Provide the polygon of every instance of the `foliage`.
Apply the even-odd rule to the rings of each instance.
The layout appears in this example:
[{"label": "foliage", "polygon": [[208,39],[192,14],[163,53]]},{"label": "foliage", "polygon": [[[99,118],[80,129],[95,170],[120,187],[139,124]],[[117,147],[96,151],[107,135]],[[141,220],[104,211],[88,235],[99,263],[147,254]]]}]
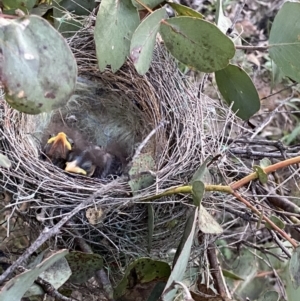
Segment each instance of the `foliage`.
[{"label": "foliage", "polygon": [[[117,7],[113,1],[102,0],[97,17],[94,37],[96,45],[99,68],[104,71],[108,64],[115,73],[122,66],[128,56],[132,59],[137,71],[142,75],[148,71],[158,33],[170,52],[178,61],[201,72],[215,73],[217,85],[224,99],[242,120],[247,120],[260,109],[260,101],[256,88],[244,69],[230,63],[236,54],[235,40],[226,33],[232,23],[223,15],[222,2],[218,0],[217,26],[197,12],[174,3],[169,3],[177,15],[172,18],[167,18],[165,7],[161,6],[162,1],[135,1],[123,0]],[[0,46],[4,60],[0,61],[0,76],[5,88],[7,102],[20,111],[32,114],[49,111],[66,104],[74,89],[77,75],[76,63],[70,50],[61,36],[41,17],[29,16],[12,20],[0,19]],[[195,174],[191,183],[194,205],[175,256],[172,272],[166,263],[154,261],[148,258],[142,258],[129,265],[122,280],[115,290],[115,296],[130,295],[137,284],[145,284],[144,289],[151,293],[146,298],[153,298],[153,294],[163,295],[162,300],[172,300],[177,290],[173,281],[181,281],[187,266],[197,226],[204,234],[219,234],[224,230],[205,209],[201,203],[205,190],[203,175],[207,167],[206,161]],[[300,66],[296,56],[299,52],[299,25],[300,2],[286,2],[275,19],[270,34],[270,56],[282,72],[296,81],[300,81]],[[6,285],[0,292],[1,300],[11,300],[22,297],[42,270],[46,270],[56,259],[45,262],[27,272],[12,279],[9,285],[13,284],[13,290],[8,290]],[[72,277],[75,282],[80,280],[85,281],[104,265],[101,256],[90,259],[69,261],[70,266],[75,263],[78,274],[73,271]],[[256,258],[249,252],[244,255],[244,265],[240,266],[241,271],[227,272],[227,277],[237,281],[246,281],[248,276],[257,272]],[[299,247],[293,251],[289,266],[292,286],[299,288]],[[16,2],[13,7],[10,1],[4,1],[5,13],[13,13],[17,7],[26,12],[35,8],[32,1]],[[61,1],[60,5],[70,12],[83,15],[94,7],[92,1],[85,1],[83,12],[69,5],[75,1]],[[147,156],[134,163],[133,175],[143,171],[140,166],[148,165],[153,166],[153,162]],[[147,175],[142,181],[129,183],[134,192],[153,182],[152,176]],[[53,10],[56,14],[55,26],[63,31],[64,14],[59,15],[57,10]],[[278,293],[270,291],[261,296],[262,300],[278,300]],[[256,167],[257,178],[263,183],[267,182],[266,174],[262,168]],[[281,229],[284,228],[284,222],[274,217],[269,219]],[[1,154],[0,166],[10,167],[7,158]],[[145,10],[150,14],[140,21],[137,8],[141,11]],[[30,281],[21,280],[22,290],[15,284],[25,275]],[[267,227],[273,229],[273,225],[267,222]],[[76,254],[81,258],[85,256]]]},{"label": "foliage", "polygon": [[[109,64],[113,71],[117,71],[123,64],[127,56],[131,57],[139,73],[144,74],[149,69],[153,48],[159,31],[167,48],[178,60],[191,68],[204,72],[216,72],[216,80],[221,93],[228,104],[233,104],[232,109],[240,118],[247,120],[260,109],[260,102],[255,86],[244,70],[237,66],[229,65],[231,59],[234,59],[235,51],[234,42],[238,41],[227,36],[227,30],[232,25],[229,19],[224,16],[221,0],[217,1],[216,20],[217,26],[207,20],[200,14],[179,4],[169,3],[175,12],[176,16],[172,18],[167,18],[163,1],[122,1],[118,5],[114,5],[112,1],[103,0],[98,11],[95,30],[95,40],[99,67],[101,71]],[[297,63],[297,56],[299,44],[298,40],[299,24],[297,20],[300,8],[300,3],[286,2],[281,9],[274,21],[270,35],[270,56],[285,75],[299,81],[300,67]],[[43,104],[36,104],[36,96],[25,90],[27,83],[20,80],[20,87],[15,88],[5,81],[5,68],[1,75],[5,84],[7,100],[19,110],[28,113],[36,113],[48,110],[56,106],[62,106],[69,99],[69,93],[57,92],[55,96],[60,98],[55,105],[47,98]],[[60,31],[64,29],[64,24],[70,24],[70,20],[64,22],[63,10],[78,15],[84,15],[94,7],[91,1],[84,1],[78,5],[73,1],[64,0],[59,2],[59,7],[55,6],[54,12],[55,18],[55,25]],[[32,1],[25,2],[15,2],[13,9],[19,8],[30,11],[33,5]],[[12,58],[10,66],[23,64],[20,55]],[[11,12],[12,4],[8,0],[3,4],[7,12]],[[139,14],[146,11],[150,15],[139,22]],[[45,94],[44,90],[38,90],[37,94],[41,100]],[[56,45],[60,42],[57,36],[51,43]],[[13,27],[11,37],[17,34],[17,28]],[[30,40],[24,40],[24,47],[28,48]],[[57,60],[57,64],[53,64],[54,68],[60,67],[61,62]],[[12,24],[1,25],[12,27],[15,21],[6,21]],[[66,52],[64,56],[67,60],[71,55]],[[43,29],[32,29],[37,34]],[[43,41],[35,40],[36,44],[41,45]],[[73,79],[76,71],[69,72]],[[49,37],[50,32],[46,32],[42,35]],[[2,37],[2,49],[6,45]],[[33,55],[34,50],[29,48],[29,52]],[[19,95],[12,99],[11,94]],[[56,57],[54,52],[50,59]],[[26,19],[31,23],[32,19]],[[27,68],[26,73],[31,71]],[[36,86],[37,82],[31,85]],[[41,106],[37,110],[37,105]]]}]

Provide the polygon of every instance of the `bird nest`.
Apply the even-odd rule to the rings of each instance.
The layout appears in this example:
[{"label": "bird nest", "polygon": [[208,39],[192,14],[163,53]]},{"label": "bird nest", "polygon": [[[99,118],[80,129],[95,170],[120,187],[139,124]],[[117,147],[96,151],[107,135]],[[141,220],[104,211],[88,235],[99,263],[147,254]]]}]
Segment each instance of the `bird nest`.
[{"label": "bird nest", "polygon": [[[91,245],[94,251],[103,254],[113,254],[114,258],[122,255],[139,256],[148,254],[157,255],[177,246],[181,236],[191,198],[183,195],[176,195],[150,200],[154,196],[168,188],[188,183],[197,168],[209,156],[220,152],[222,138],[227,124],[235,121],[227,108],[220,103],[205,96],[179,71],[175,61],[171,58],[162,45],[157,45],[149,72],[144,76],[138,75],[131,62],[127,62],[118,72],[114,73],[107,69],[103,73],[98,70],[92,34],[86,32],[75,35],[69,43],[77,59],[79,74],[77,89],[65,108],[51,113],[34,116],[23,114],[9,107],[5,101],[1,100],[1,148],[12,162],[12,168],[3,171],[0,181],[2,186],[13,194],[11,207],[18,211],[22,217],[31,223],[40,227],[53,226],[65,215],[89,197],[93,197],[92,203],[78,213],[63,227],[60,235],[56,241],[65,246],[73,247],[75,239],[79,237]],[[57,121],[63,122],[81,131],[90,140],[99,145],[104,145],[111,139],[121,136],[130,159],[129,168],[136,167],[136,173],[115,178],[97,179],[80,176],[71,176],[51,163],[40,159],[42,133],[49,123]],[[149,237],[148,221],[150,217],[148,203],[152,204],[154,227],[151,241]],[[210,210],[215,209],[210,201]]]}]

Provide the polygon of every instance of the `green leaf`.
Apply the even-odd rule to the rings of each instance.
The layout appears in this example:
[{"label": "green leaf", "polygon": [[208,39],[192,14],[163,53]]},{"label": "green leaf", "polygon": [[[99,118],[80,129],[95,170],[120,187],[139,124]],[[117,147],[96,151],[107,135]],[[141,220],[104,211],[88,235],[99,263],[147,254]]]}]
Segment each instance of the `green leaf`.
[{"label": "green leaf", "polygon": [[222,272],[224,276],[224,277],[235,280],[239,280],[243,281],[245,280],[234,273],[230,271],[223,269],[222,268]]},{"label": "green leaf", "polygon": [[9,168],[11,167],[11,162],[8,158],[8,157],[0,153],[0,167]]},{"label": "green leaf", "polygon": [[96,52],[100,71],[104,71],[107,65],[110,65],[113,72],[117,71],[123,64],[129,54],[130,44],[132,34],[139,24],[139,16],[136,8],[132,5],[131,0],[124,0],[116,2],[109,0],[102,0],[99,11],[97,15],[94,37],[96,46]]},{"label": "green leaf", "polygon": [[2,0],[3,8],[3,12],[6,14],[15,14],[15,10],[19,9],[28,14],[31,9],[32,9],[36,2],[36,0]]},{"label": "green leaf", "polygon": [[146,7],[151,8],[151,9],[156,7],[160,4],[164,2],[166,0],[146,0],[140,1],[145,5],[145,6],[143,6],[138,3],[137,1],[133,0],[132,1],[132,3],[137,9],[142,10],[140,9],[145,9],[145,7],[146,6]]},{"label": "green leaf", "polygon": [[166,11],[164,7],[152,13],[146,18],[142,22],[135,31],[132,37],[130,49],[130,57],[133,62],[135,67],[139,74],[144,75],[148,70],[152,59],[152,55],[156,40],[156,36],[160,27],[160,21],[166,17]]},{"label": "green leaf", "polygon": [[196,171],[192,177],[191,182],[192,183],[197,180],[202,181],[207,173],[209,173],[209,172],[207,168],[207,164],[212,160],[212,156],[209,156],[199,167]]},{"label": "green leaf", "polygon": [[41,263],[34,268],[30,270],[24,272],[16,276],[10,280],[1,288],[0,295],[0,300],[15,301],[20,301],[23,296],[33,283],[38,276],[43,272],[52,266],[56,262],[60,259],[64,257],[68,252],[67,250],[61,250],[47,258]]},{"label": "green leaf", "polygon": [[220,91],[226,102],[230,105],[234,102],[232,109],[237,115],[239,117],[245,120],[249,119],[252,116],[260,109],[260,101],[258,93],[251,79],[245,71],[241,68],[235,65],[230,64],[226,68],[216,72],[215,74],[218,87]]},{"label": "green leaf", "polygon": [[[39,277],[51,284],[55,289],[58,289],[68,280],[72,273],[67,261],[66,258],[62,258],[58,260],[51,266],[46,270],[39,275]],[[43,295],[45,294],[44,290],[39,285],[35,284],[34,283],[24,295],[24,298],[32,296]]]},{"label": "green leaf", "polygon": [[186,223],[186,226],[179,246],[176,252],[173,263],[173,268],[170,276],[164,290],[164,294],[162,298],[163,301],[170,301],[174,300],[174,295],[175,297],[178,288],[172,288],[174,281],[180,281],[183,279],[185,271],[189,261],[191,249],[193,243],[196,226],[197,217],[198,213],[197,214],[198,210],[193,210]]},{"label": "green leaf", "polygon": [[216,7],[216,23],[219,29],[225,34],[232,24],[231,20],[227,17],[225,17],[223,10],[223,5],[222,0],[217,0]]},{"label": "green leaf", "polygon": [[292,256],[289,263],[289,268],[290,276],[294,289],[295,289],[299,288],[300,284],[300,246],[297,247],[297,248],[293,250]]},{"label": "green leaf", "polygon": [[181,16],[186,16],[198,18],[203,19],[204,17],[203,15],[196,11],[186,6],[176,3],[172,2],[168,2],[168,6],[169,5],[173,8],[176,13],[176,15]]},{"label": "green leaf", "polygon": [[193,202],[196,207],[200,206],[202,200],[205,192],[205,186],[203,182],[201,181],[194,181],[192,184],[192,192]]},{"label": "green leaf", "polygon": [[233,42],[225,35],[213,24],[207,21],[196,18],[183,16],[169,19],[161,24],[160,32],[166,46],[173,56],[181,62],[202,72],[213,72],[224,68],[229,64],[229,60],[235,55],[235,48]]},{"label": "green leaf", "polygon": [[223,229],[222,228],[219,224],[208,212],[202,205],[200,205],[199,210],[199,215],[198,220],[199,228],[203,233],[208,234],[219,234],[223,233]]},{"label": "green leaf", "polygon": [[[285,225],[285,223],[278,217],[273,215],[274,216],[270,216],[269,220],[270,219],[275,225],[281,229],[284,229]],[[266,228],[267,228],[272,230],[273,228],[267,221],[266,223]]]},{"label": "green leaf", "polygon": [[299,39],[300,25],[299,19],[300,13],[300,2],[286,2],[279,11],[275,18],[271,29],[269,41],[269,45],[270,47],[269,52],[270,56],[285,75],[288,76],[298,82],[300,82],[300,62],[299,58],[300,48],[300,37]]},{"label": "green leaf", "polygon": [[131,294],[134,289],[134,286],[140,286],[140,288],[142,284],[148,283],[154,281],[166,282],[169,276],[171,271],[170,266],[166,262],[155,260],[148,258],[139,258],[130,264],[126,270],[123,278],[117,286],[114,291],[114,298],[118,299],[125,295]]},{"label": "green leaf", "polygon": [[260,160],[260,166],[263,168],[265,168],[273,164],[272,163],[270,160],[271,159],[266,158],[264,158]]},{"label": "green leaf", "polygon": [[262,184],[266,184],[268,181],[268,176],[266,172],[264,171],[262,167],[255,165],[253,167],[254,170],[257,174],[258,178],[261,183]]},{"label": "green leaf", "polygon": [[43,112],[47,112],[65,105],[75,90],[77,75],[77,67],[75,59],[68,45],[61,35],[46,21],[40,17],[34,15],[9,21],[0,18],[0,48],[2,55],[6,59],[0,61],[0,77],[4,86],[6,101],[14,108],[22,112],[30,114],[37,114]]},{"label": "green leaf", "polygon": [[132,166],[129,172],[130,180],[128,183],[130,186],[133,193],[134,194],[138,192],[140,190],[150,186],[154,183],[154,177],[150,174],[148,172],[149,170],[153,170],[155,167],[155,162],[153,158],[150,154],[145,153],[141,153],[132,163]]},{"label": "green leaf", "polygon": [[262,296],[261,295],[257,301],[277,301],[279,300],[279,296],[278,292],[274,291],[269,291],[265,292]]},{"label": "green leaf", "polygon": [[75,251],[70,253],[66,256],[66,258],[72,271],[72,274],[70,278],[70,281],[76,283],[83,283],[90,279],[94,274],[98,270],[102,269],[103,265],[103,261],[102,257],[98,254],[78,252],[79,251]]}]

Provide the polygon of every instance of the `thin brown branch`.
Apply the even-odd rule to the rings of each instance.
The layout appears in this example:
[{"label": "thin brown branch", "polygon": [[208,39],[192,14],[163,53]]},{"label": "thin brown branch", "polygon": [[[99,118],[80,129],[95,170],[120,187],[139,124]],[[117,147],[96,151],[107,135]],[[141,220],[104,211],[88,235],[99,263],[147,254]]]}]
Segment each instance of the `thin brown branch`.
[{"label": "thin brown branch", "polygon": [[224,278],[222,277],[220,265],[217,258],[216,250],[213,244],[210,244],[208,247],[207,254],[210,266],[210,270],[216,286],[216,288],[218,292],[223,298],[228,297],[227,290],[224,282]]}]

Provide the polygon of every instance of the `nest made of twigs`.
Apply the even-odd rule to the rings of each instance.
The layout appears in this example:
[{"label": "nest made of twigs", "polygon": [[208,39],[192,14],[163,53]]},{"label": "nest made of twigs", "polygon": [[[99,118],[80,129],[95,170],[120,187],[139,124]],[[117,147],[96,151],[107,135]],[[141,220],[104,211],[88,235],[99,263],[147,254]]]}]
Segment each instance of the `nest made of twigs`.
[{"label": "nest made of twigs", "polygon": [[[221,141],[227,124],[234,123],[234,117],[226,107],[200,93],[178,69],[176,64],[162,45],[157,45],[149,72],[144,76],[138,75],[131,62],[127,62],[118,73],[113,73],[108,69],[100,74],[98,70],[94,43],[91,32],[77,33],[70,42],[78,63],[80,78],[77,91],[66,107],[56,112],[34,116],[25,115],[10,108],[5,101],[1,101],[2,118],[1,123],[1,147],[12,162],[13,167],[3,172],[0,184],[13,193],[15,208],[19,211],[22,204],[21,214],[35,224],[50,226],[88,197],[96,193],[91,207],[104,213],[97,224],[90,224],[85,210],[76,215],[64,229],[61,243],[71,246],[75,238],[79,235],[89,243],[95,251],[105,251],[133,256],[149,254],[148,219],[147,202],[141,202],[142,197],[151,197],[167,188],[188,183],[196,169],[207,157],[221,152]],[[75,122],[77,127],[90,139],[99,144],[105,143],[114,135],[123,136],[132,158],[138,146],[153,129],[157,129],[155,134],[145,146],[142,153],[150,153],[156,165],[149,172],[154,176],[154,183],[133,195],[126,176],[104,181],[80,176],[71,177],[51,164],[38,159],[41,150],[40,139],[44,129],[50,121],[62,117],[67,122]],[[151,202],[154,210],[154,229],[151,253],[155,255],[177,246],[182,233],[189,201],[189,197],[176,195]],[[122,121],[115,122],[109,118],[118,111]],[[116,132],[110,129],[118,129],[121,122],[121,130]],[[163,121],[164,126],[157,127]],[[214,208],[211,202],[210,209]]]}]

